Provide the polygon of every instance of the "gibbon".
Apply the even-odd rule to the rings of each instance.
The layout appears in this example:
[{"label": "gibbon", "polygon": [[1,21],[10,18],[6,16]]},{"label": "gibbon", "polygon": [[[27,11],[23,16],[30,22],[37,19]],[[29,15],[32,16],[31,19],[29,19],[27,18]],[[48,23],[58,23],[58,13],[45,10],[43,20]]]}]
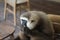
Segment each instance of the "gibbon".
[{"label": "gibbon", "polygon": [[[53,25],[52,22],[53,18],[52,20],[50,16],[52,15],[50,15],[49,17],[49,15],[44,12],[40,11],[28,11],[30,12],[26,12],[22,14],[21,13],[20,20],[21,24],[23,28],[23,29],[24,30],[19,32],[19,36],[20,40],[54,40],[54,36],[55,30]],[[54,16],[52,16],[52,17],[53,17]]]}]

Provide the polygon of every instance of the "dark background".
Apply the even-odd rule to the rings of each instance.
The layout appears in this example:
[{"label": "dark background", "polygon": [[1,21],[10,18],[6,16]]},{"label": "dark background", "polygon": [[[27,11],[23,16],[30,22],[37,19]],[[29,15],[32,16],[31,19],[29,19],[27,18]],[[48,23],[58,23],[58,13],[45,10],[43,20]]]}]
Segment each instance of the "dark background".
[{"label": "dark background", "polygon": [[60,15],[60,1],[56,0],[59,2],[54,1],[42,0],[30,0],[31,8],[32,9],[42,11],[44,11],[50,14],[56,14]]}]

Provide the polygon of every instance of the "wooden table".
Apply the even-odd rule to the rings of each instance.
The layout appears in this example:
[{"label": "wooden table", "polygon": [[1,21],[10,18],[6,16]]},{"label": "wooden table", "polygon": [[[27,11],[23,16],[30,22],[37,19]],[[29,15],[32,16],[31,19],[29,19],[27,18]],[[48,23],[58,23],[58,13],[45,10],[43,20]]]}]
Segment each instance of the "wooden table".
[{"label": "wooden table", "polygon": [[8,25],[8,23],[0,23],[0,40],[4,40],[5,38],[10,37],[11,40],[14,40],[14,38],[13,34],[15,30],[12,26]]}]

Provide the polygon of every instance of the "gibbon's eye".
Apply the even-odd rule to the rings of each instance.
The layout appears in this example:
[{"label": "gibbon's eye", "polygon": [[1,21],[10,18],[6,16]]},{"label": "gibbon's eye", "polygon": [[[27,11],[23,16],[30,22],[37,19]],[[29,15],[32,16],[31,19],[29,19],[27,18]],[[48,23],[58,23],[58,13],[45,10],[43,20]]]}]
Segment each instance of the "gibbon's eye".
[{"label": "gibbon's eye", "polygon": [[33,22],[35,22],[35,20],[31,20],[31,24]]}]

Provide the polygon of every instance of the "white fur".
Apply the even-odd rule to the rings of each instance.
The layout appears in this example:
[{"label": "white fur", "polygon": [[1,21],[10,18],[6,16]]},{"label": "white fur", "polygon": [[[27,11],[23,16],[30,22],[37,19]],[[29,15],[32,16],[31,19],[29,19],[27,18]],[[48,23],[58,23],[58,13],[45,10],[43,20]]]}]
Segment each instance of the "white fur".
[{"label": "white fur", "polygon": [[28,21],[27,23],[27,27],[31,30],[34,29],[37,23],[38,22],[34,22],[32,23]]},{"label": "white fur", "polygon": [[24,17],[20,17],[21,25],[22,23],[21,19],[22,21],[22,19],[28,21],[28,18]]},{"label": "white fur", "polygon": [[28,18],[24,17],[20,17],[20,19],[23,19],[28,21]]},{"label": "white fur", "polygon": [[23,20],[27,20],[27,26],[30,30],[34,28],[35,28],[36,22],[30,23],[31,22],[27,19],[29,18],[24,17],[20,17],[21,24],[22,24],[22,20],[21,22],[22,18]]},{"label": "white fur", "polygon": [[[37,24],[39,19],[40,19],[39,15],[33,14],[31,14],[31,16],[28,22],[27,23],[27,27],[31,30],[35,28]],[[34,22],[32,22],[30,21],[34,20]]]},{"label": "white fur", "polygon": [[[39,14],[33,14],[36,12],[32,12],[30,18],[29,19],[25,17],[20,17],[20,19],[27,20],[27,26],[30,30],[34,29],[36,25],[38,22],[39,19],[40,21],[40,17]],[[32,22],[31,24],[31,20],[34,20],[36,22]],[[21,23],[22,25],[22,20]]]}]

